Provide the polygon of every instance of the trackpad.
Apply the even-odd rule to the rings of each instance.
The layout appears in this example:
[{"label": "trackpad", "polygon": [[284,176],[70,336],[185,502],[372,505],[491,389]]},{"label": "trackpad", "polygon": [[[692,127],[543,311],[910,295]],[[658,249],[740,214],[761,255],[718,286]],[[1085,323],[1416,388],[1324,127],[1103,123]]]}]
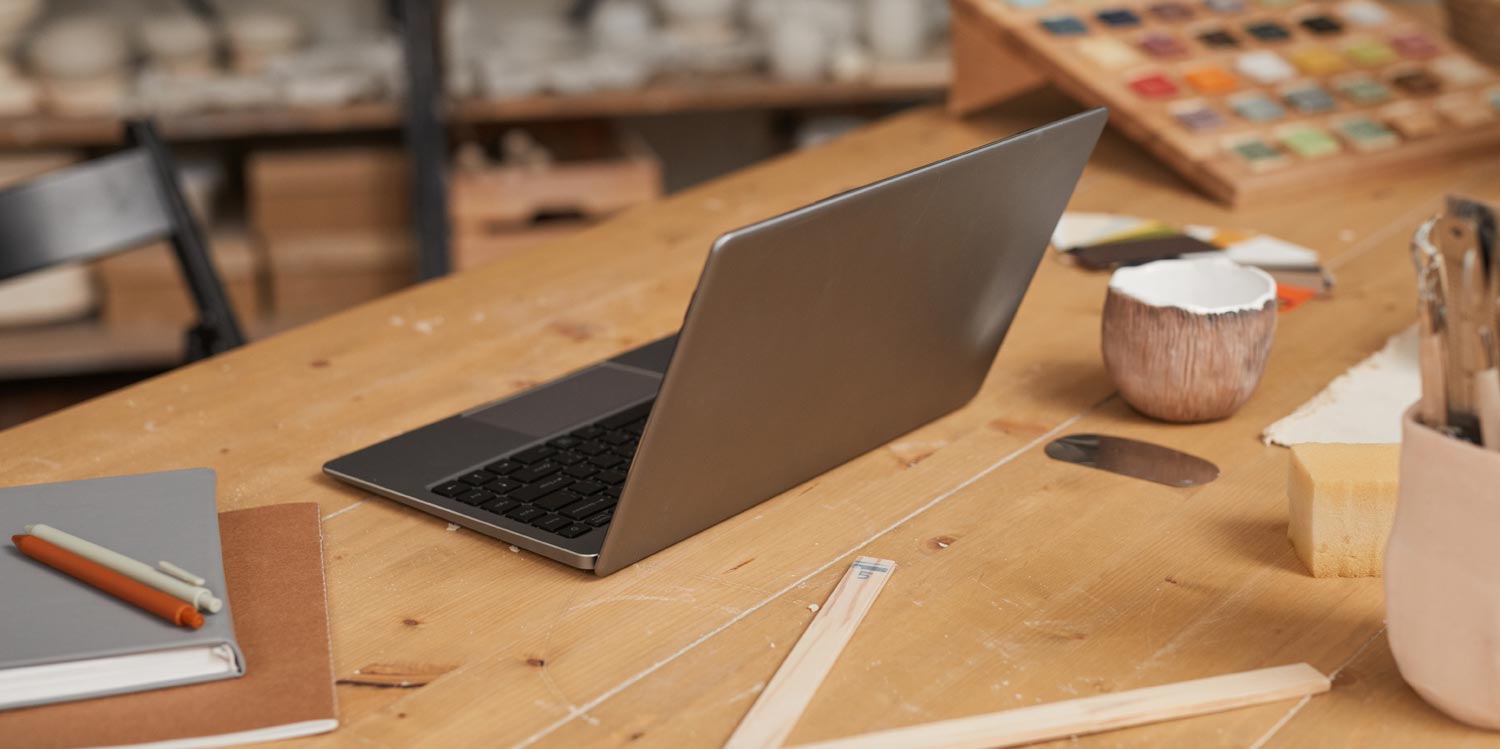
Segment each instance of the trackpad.
[{"label": "trackpad", "polygon": [[536,437],[544,437],[599,418],[653,396],[658,392],[661,377],[602,364],[562,380],[545,385],[506,401],[466,415],[469,419]]}]

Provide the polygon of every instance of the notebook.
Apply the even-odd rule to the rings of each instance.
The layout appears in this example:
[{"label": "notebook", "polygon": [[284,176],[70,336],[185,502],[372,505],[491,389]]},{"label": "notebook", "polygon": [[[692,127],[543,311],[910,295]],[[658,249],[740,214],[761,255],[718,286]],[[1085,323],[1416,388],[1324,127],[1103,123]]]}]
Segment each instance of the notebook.
[{"label": "notebook", "polygon": [[7,539],[34,523],[45,523],[151,565],[164,559],[206,578],[205,586],[220,596],[225,589],[215,495],[215,474],[207,468],[0,489],[0,587],[9,605],[0,606],[0,710],[241,676],[246,664],[235,639],[231,606],[205,617],[199,630],[179,627],[22,555]]},{"label": "notebook", "polygon": [[244,677],[96,699],[0,711],[0,744],[45,749],[116,746],[188,749],[284,739],[329,731],[337,727],[335,689],[325,598],[319,512],[315,503],[298,503],[227,512],[219,516],[228,598],[247,668]]}]

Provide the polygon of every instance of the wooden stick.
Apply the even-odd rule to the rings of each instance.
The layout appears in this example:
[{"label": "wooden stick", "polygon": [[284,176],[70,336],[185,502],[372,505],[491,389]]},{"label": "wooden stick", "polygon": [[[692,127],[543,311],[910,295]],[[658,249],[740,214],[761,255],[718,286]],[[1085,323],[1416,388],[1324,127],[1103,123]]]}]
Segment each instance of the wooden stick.
[{"label": "wooden stick", "polygon": [[1212,713],[1324,692],[1331,688],[1329,679],[1311,666],[1303,663],[1133,690],[879,732],[801,746],[796,749],[997,749]]},{"label": "wooden stick", "polygon": [[725,749],[775,749],[781,746],[896,567],[893,561],[860,556],[853,563],[725,745]]}]

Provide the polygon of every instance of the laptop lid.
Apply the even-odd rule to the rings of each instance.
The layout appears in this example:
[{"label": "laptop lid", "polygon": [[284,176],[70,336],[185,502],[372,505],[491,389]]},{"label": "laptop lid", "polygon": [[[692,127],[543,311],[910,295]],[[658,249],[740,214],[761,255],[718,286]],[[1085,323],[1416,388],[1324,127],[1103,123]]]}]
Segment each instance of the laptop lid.
[{"label": "laptop lid", "polygon": [[969,402],[983,381],[1106,120],[1105,110],[1095,109],[842,194],[719,237],[712,248],[596,566],[596,574],[607,575],[790,488]]}]

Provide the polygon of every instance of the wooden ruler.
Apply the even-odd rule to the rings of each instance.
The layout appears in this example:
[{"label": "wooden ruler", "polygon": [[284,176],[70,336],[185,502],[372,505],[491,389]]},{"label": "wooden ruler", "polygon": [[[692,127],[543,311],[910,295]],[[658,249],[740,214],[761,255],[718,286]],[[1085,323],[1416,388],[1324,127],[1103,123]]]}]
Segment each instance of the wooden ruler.
[{"label": "wooden ruler", "polygon": [[1223,711],[1324,692],[1331,688],[1328,677],[1304,663],[1133,690],[879,732],[801,746],[796,749],[997,749]]},{"label": "wooden ruler", "polygon": [[853,563],[725,745],[725,749],[776,749],[781,746],[896,567],[894,561],[859,556]]}]

